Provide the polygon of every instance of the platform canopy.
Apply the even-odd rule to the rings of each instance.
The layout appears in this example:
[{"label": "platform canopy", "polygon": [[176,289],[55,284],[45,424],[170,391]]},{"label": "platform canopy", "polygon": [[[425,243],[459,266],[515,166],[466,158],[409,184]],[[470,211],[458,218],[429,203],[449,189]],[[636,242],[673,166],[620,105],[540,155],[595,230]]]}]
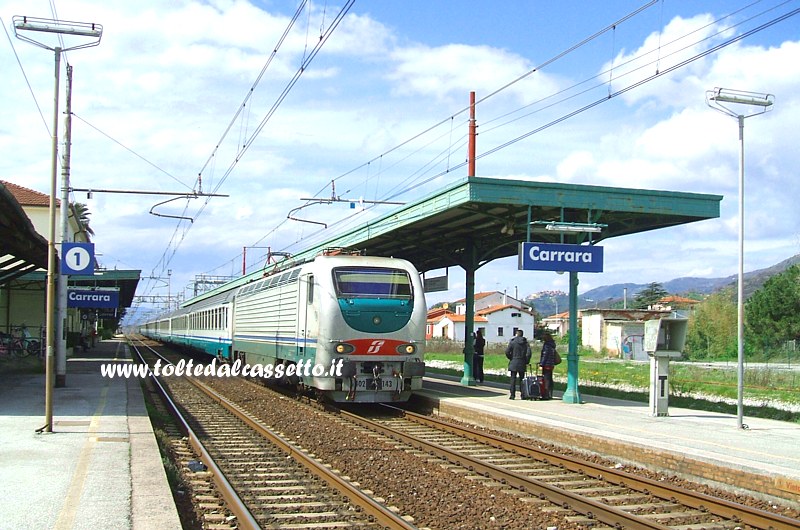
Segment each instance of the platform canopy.
[{"label": "platform canopy", "polygon": [[[545,222],[603,224],[602,232],[591,234],[593,243],[609,238],[719,217],[721,196],[704,194],[552,183],[478,177],[466,177],[457,182],[414,202],[399,206],[391,212],[324,241],[275,265],[278,270],[312,259],[325,249],[339,248],[364,251],[367,255],[396,257],[409,260],[421,272],[459,265],[470,271],[494,259],[517,255],[519,243],[527,241],[585,243],[587,234],[561,234],[542,230]],[[217,293],[262,278],[265,271],[259,270],[195,297],[188,303],[196,303]]]},{"label": "platform canopy", "polygon": [[0,181],[0,287],[13,280],[38,269],[46,269],[48,260],[48,241],[38,234],[30,220],[14,197],[4,184]]},{"label": "platform canopy", "polygon": [[[410,260],[421,272],[456,265],[464,265],[464,250],[473,245],[481,263],[518,254],[518,243],[526,241],[580,243],[590,239],[594,243],[605,239],[719,217],[722,197],[718,195],[567,184],[475,177],[468,177],[422,199],[402,206],[390,213],[328,240],[294,258],[310,257],[325,248],[336,247],[365,250],[368,255],[392,256]],[[601,232],[593,234],[566,234],[544,230],[546,222],[589,224],[602,225]]]}]

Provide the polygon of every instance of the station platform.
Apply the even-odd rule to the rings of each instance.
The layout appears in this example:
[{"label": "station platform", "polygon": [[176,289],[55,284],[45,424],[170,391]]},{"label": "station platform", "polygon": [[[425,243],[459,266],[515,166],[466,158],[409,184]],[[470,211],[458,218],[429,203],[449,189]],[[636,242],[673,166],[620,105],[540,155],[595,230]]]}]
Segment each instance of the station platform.
[{"label": "station platform", "polygon": [[122,340],[99,341],[88,352],[79,352],[67,361],[66,385],[53,391],[53,433],[36,433],[45,423],[45,375],[41,374],[0,373],[0,519],[0,528],[17,529],[181,529],[181,524],[172,497],[138,379],[102,378],[99,367],[104,362],[130,358],[127,344]]},{"label": "station platform", "polygon": [[604,456],[613,455],[617,461],[671,474],[694,481],[729,490],[751,494],[766,500],[800,507],[800,424],[744,417],[747,429],[738,428],[736,415],[668,407],[669,416],[651,417],[649,404],[580,394],[581,403],[567,403],[562,400],[562,393],[555,391],[553,400],[531,401],[509,400],[508,384],[486,382],[478,386],[463,386],[458,378],[429,373],[423,380],[423,390],[415,392],[415,402],[444,417],[456,418],[488,428],[536,438],[551,443]]}]

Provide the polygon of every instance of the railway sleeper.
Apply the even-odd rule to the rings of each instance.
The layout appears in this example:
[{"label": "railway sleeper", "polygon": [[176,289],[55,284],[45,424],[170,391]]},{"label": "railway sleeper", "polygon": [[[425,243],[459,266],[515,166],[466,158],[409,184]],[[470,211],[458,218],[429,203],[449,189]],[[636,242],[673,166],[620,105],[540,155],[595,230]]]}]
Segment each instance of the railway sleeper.
[{"label": "railway sleeper", "polygon": [[[708,517],[708,512],[697,510],[693,510],[689,510],[674,512],[647,514],[641,514],[640,517],[657,521],[676,521],[682,519],[700,517]],[[705,524],[711,524],[710,522]]]},{"label": "railway sleeper", "polygon": [[282,521],[295,519],[300,520],[318,519],[327,518],[341,518],[343,514],[348,516],[348,512],[330,511],[323,511],[321,512],[306,512],[286,514],[271,514],[268,518]]},{"label": "railway sleeper", "polygon": [[651,502],[653,503],[635,504],[629,505],[625,504],[617,506],[618,508],[627,512],[640,512],[658,510],[673,510],[680,507],[680,504],[665,502]]},{"label": "railway sleeper", "polygon": [[592,497],[601,502],[606,504],[610,504],[609,499],[622,499],[627,501],[634,499],[646,499],[650,498],[644,495],[637,496],[617,495],[628,491],[624,488],[606,485],[597,486],[576,488],[571,491],[581,494],[583,496]]},{"label": "railway sleeper", "polygon": [[575,492],[582,490],[584,486],[598,486],[604,484],[604,482],[599,480],[588,478],[576,478],[572,480],[568,480],[552,482],[549,484]]},{"label": "railway sleeper", "polygon": [[687,525],[671,526],[672,530],[732,530],[735,528],[741,528],[740,525],[717,523],[696,523]]}]

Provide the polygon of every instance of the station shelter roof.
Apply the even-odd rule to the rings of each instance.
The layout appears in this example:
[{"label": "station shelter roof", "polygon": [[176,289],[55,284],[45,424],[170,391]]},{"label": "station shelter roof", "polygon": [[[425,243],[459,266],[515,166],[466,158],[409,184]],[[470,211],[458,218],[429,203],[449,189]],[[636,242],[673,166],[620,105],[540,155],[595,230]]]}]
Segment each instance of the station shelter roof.
[{"label": "station shelter roof", "polygon": [[[137,286],[140,280],[141,270],[125,269],[98,269],[94,274],[85,276],[73,275],[68,276],[68,287],[83,289],[105,289],[114,288],[119,289],[119,309],[131,307]],[[36,271],[25,276],[25,280],[46,282],[46,271]]]},{"label": "station shelter roof", "polygon": [[598,224],[603,226],[602,231],[592,235],[592,243],[613,237],[652,230],[719,217],[721,196],[705,194],[474,177],[467,177],[420,200],[402,206],[390,213],[330,239],[294,258],[317,254],[325,248],[334,247],[365,250],[369,255],[391,256],[409,260],[422,272],[464,263],[462,256],[469,243],[476,246],[481,263],[518,254],[518,244],[530,240],[557,243],[573,243],[582,241],[562,240],[561,234],[541,230],[532,235],[528,229],[543,228],[542,222]]},{"label": "station shelter roof", "polygon": [[[49,206],[50,196],[10,182],[0,181],[0,287],[18,279],[33,282],[45,282],[48,263],[48,241],[38,233],[22,206],[45,207]],[[114,270],[100,270],[89,276],[70,276],[68,282],[71,287],[102,288],[118,288],[120,293],[120,308],[130,307],[140,278],[140,270]],[[61,202],[56,200],[57,205]]]},{"label": "station shelter roof", "polygon": [[47,240],[37,233],[32,223],[12,191],[7,186],[11,184],[0,181],[0,287],[13,280],[38,269],[47,269],[48,244]]},{"label": "station shelter roof", "polygon": [[[421,199],[398,207],[391,212],[324,241],[277,264],[278,269],[309,260],[326,249],[335,248],[364,251],[369,255],[402,258],[412,262],[421,273],[456,265],[475,266],[465,250],[472,245],[481,264],[500,258],[517,255],[519,243],[527,241],[581,243],[576,234],[571,240],[565,240],[563,235],[543,230],[532,235],[531,231],[544,222],[571,223],[591,223],[603,226],[602,231],[592,235],[592,244],[613,237],[663,228],[719,217],[721,195],[555,183],[479,177],[466,177]],[[225,290],[263,276],[263,271],[257,271],[226,284]],[[216,289],[196,297],[193,301],[198,301],[214,294]]]}]

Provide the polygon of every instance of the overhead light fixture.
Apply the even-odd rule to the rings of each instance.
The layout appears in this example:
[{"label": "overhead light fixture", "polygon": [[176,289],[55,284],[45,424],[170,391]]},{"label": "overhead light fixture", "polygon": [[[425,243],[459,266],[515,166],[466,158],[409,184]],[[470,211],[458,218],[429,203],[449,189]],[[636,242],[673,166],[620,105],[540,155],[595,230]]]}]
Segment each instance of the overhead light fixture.
[{"label": "overhead light fixture", "polygon": [[708,92],[708,100],[720,103],[732,103],[749,105],[763,107],[769,107],[773,105],[775,97],[770,94],[765,94],[727,89],[717,87]]},{"label": "overhead light fixture", "polygon": [[556,223],[552,222],[545,225],[545,229],[548,231],[557,232],[582,233],[598,233],[602,231],[603,225],[596,224],[566,223]]}]

